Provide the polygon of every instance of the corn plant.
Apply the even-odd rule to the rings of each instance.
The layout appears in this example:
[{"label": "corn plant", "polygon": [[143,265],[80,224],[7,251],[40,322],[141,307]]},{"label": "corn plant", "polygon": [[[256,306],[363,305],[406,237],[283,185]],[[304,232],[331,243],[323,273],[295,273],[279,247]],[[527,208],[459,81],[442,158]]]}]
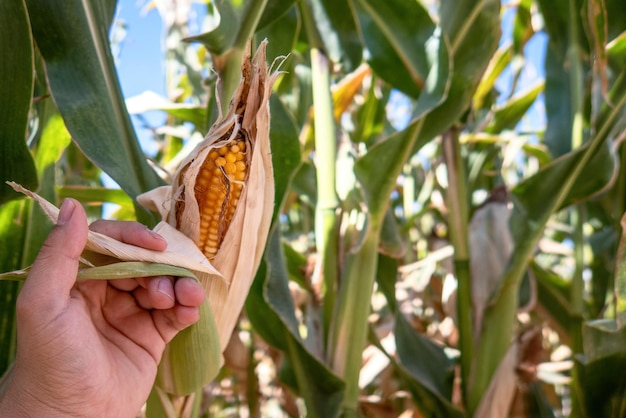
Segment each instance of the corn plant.
[{"label": "corn plant", "polygon": [[[169,96],[156,102],[145,95],[124,102],[109,43],[117,2],[14,0],[0,3],[0,157],[0,180],[18,183],[57,204],[66,195],[83,201],[92,220],[103,216],[103,203],[116,204],[113,219],[136,219],[152,227],[163,217],[181,221],[179,214],[161,216],[137,196],[172,184],[191,188],[200,180],[183,178],[196,155],[187,156],[198,143],[216,151],[224,115],[243,113],[230,102],[242,89],[242,62],[267,39],[267,61],[280,63],[269,99],[270,149],[261,152],[272,172],[271,184],[242,185],[248,198],[275,196],[266,225],[269,234],[220,260],[219,244],[201,239],[219,271],[225,261],[250,266],[247,284],[237,291],[245,306],[229,313],[230,324],[217,323],[219,339],[195,354],[223,356],[223,367],[210,383],[198,381],[181,393],[157,382],[146,411],[147,416],[391,416],[476,417],[534,416],[619,417],[626,413],[626,382],[618,371],[626,365],[624,250],[622,226],[626,199],[623,141],[626,130],[626,4],[621,0],[439,0],[214,0],[206,2],[206,33],[191,33],[184,12],[173,19],[172,10],[190,11],[191,1],[154,1],[166,29],[164,58]],[[31,200],[25,200],[3,183],[0,187],[0,270],[11,271],[30,265],[51,225]],[[15,338],[14,304],[20,281],[0,281],[0,373],[13,361]],[[157,154],[147,155],[141,148],[129,114],[156,109],[167,114],[166,128],[192,126],[188,137],[154,126]],[[546,47],[539,76],[529,80],[529,70],[539,39]],[[178,376],[190,374],[194,366],[166,356],[168,370]],[[208,299],[215,314],[223,290],[208,287]],[[121,188],[103,187],[102,174],[110,176]],[[242,236],[251,233],[233,220]]]}]

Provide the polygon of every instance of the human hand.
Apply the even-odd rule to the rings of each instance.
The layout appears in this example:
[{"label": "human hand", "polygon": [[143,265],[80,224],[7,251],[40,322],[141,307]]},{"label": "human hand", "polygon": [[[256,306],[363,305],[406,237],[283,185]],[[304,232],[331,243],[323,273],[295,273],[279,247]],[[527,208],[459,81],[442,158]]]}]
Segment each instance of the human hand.
[{"label": "human hand", "polygon": [[[184,278],[173,281],[170,277],[76,282],[78,259],[85,246],[87,238],[87,223],[84,209],[73,199],[64,199],[57,224],[48,237],[29,273],[17,301],[17,355],[6,391],[0,398],[0,410],[3,416],[26,416],[135,417],[148,396],[156,376],[157,368],[166,344],[180,331],[199,320],[199,307],[205,299],[203,288],[191,278]],[[167,244],[162,238],[138,223],[106,221],[96,221],[91,228],[124,242],[154,250],[164,250]]]}]

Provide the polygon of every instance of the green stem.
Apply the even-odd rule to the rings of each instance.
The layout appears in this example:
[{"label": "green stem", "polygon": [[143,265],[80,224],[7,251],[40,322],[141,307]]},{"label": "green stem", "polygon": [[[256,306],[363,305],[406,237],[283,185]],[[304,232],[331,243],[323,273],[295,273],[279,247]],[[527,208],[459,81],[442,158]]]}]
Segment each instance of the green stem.
[{"label": "green stem", "polygon": [[468,229],[469,211],[469,203],[466,172],[461,155],[461,151],[457,132],[452,129],[443,134],[443,154],[448,173],[447,204],[449,208],[449,234],[451,242],[455,249],[454,256],[455,271],[457,278],[457,318],[459,334],[459,346],[461,353],[461,371],[463,394],[465,400],[466,398],[474,350],[472,311],[473,307],[471,289],[471,281],[469,263]]},{"label": "green stem", "polygon": [[314,20],[312,12],[309,4],[307,0],[299,0],[298,4],[303,26],[304,32],[306,33],[307,39],[312,48],[322,50],[324,49],[324,45]]},{"label": "green stem", "polygon": [[571,108],[573,117],[572,124],[572,150],[581,146],[583,142],[583,126],[584,122],[583,113],[584,87],[583,72],[578,42],[579,37],[578,28],[577,10],[574,0],[569,0],[569,34],[568,61],[570,68],[570,89],[572,97],[571,104]]},{"label": "green stem", "polygon": [[241,82],[241,64],[244,52],[248,43],[256,30],[259,21],[266,6],[268,0],[252,0],[244,16],[233,46],[223,57],[224,61],[221,74],[221,79],[219,88],[220,98],[220,105],[222,114],[226,114],[228,110],[230,100]]},{"label": "green stem", "polygon": [[584,288],[583,276],[584,262],[583,256],[584,240],[583,228],[584,222],[584,207],[579,205],[572,210],[571,219],[574,226],[574,254],[575,268],[571,283],[570,294],[570,309],[573,315],[576,319],[572,325],[572,329],[573,349],[575,353],[582,352],[582,345],[580,328],[584,311],[584,296],[583,298]]},{"label": "green stem", "polygon": [[408,163],[403,166],[403,194],[402,192],[404,220],[408,223],[412,218],[414,214],[413,209],[413,205],[415,201],[415,196],[416,182],[411,164]]},{"label": "green stem", "polygon": [[219,101],[221,113],[223,115],[227,114],[230,102],[230,101],[241,82],[241,66],[244,48],[234,48],[229,50],[226,54],[223,65],[220,72],[220,78],[218,86]]},{"label": "green stem", "polygon": [[315,237],[324,283],[324,330],[326,336],[329,328],[334,307],[335,291],[338,278],[338,262],[337,258],[338,248],[338,217],[336,213],[339,203],[336,191],[336,174],[337,142],[333,114],[333,105],[330,87],[330,67],[328,59],[323,52],[313,48],[311,52],[312,83],[313,93],[315,140],[315,155],[317,190],[317,203],[315,213]]},{"label": "green stem", "polygon": [[337,314],[334,322],[338,326],[333,330],[331,348],[335,350],[331,366],[336,373],[343,378],[346,384],[342,408],[344,417],[355,415],[357,409],[360,390],[358,383],[362,362],[362,355],[368,332],[368,319],[370,311],[370,303],[378,261],[377,250],[379,241],[380,227],[373,225],[358,254],[349,254],[346,264],[344,282],[340,290],[339,299],[342,303],[337,305]]},{"label": "green stem", "polygon": [[[584,209],[582,205],[578,205],[571,210],[571,219],[574,229],[574,252],[575,270],[571,281],[570,294],[570,307],[572,314],[569,325],[569,333],[572,341],[571,346],[573,353],[582,353],[583,349],[583,342],[582,331],[584,300],[583,297],[584,285],[582,273],[584,268],[583,261],[583,250],[584,246],[583,225],[584,221],[583,212]],[[579,378],[578,367],[572,369],[571,399],[572,397],[572,418],[585,416],[584,412],[584,407],[581,403],[581,394],[577,389],[581,387],[577,382]]]},{"label": "green stem", "polygon": [[[568,61],[570,68],[570,81],[572,122],[572,149],[574,150],[582,146],[584,138],[583,133],[584,125],[583,113],[584,89],[583,70],[579,51],[578,10],[574,0],[570,0],[568,5],[569,9],[569,32]],[[570,326],[570,334],[572,338],[572,349],[574,353],[582,353],[582,336],[583,292],[583,280],[582,276],[583,262],[583,255],[582,206],[578,205],[572,212],[575,231],[574,244],[574,255],[576,267],[572,280],[570,294],[570,301],[573,317]],[[582,414],[582,408],[577,390],[578,373],[575,367],[572,374],[572,416],[576,417]]]},{"label": "green stem", "polygon": [[[579,52],[578,43],[579,36],[578,29],[577,9],[574,0],[569,0],[569,34],[568,61],[571,69],[570,88],[572,99],[571,103],[572,111],[572,149],[578,149],[583,143],[583,97],[584,93],[583,74],[581,59]],[[582,229],[583,225],[582,214],[583,207],[579,205],[571,211],[572,219],[575,229],[575,241],[574,254],[576,266],[571,288],[570,299],[572,312],[577,316],[582,317],[583,309],[583,283],[582,279],[583,259],[582,251],[583,245],[583,233]],[[582,345],[575,344],[575,353],[577,348],[582,348]]]},{"label": "green stem", "polygon": [[252,0],[243,19],[240,29],[235,40],[234,47],[243,50],[255,32],[259,21],[263,13],[268,2],[268,0]]},{"label": "green stem", "polygon": [[[362,356],[366,341],[373,288],[378,266],[378,248],[383,220],[388,207],[392,190],[396,187],[395,180],[402,170],[402,166],[409,158],[420,133],[425,118],[410,125],[402,134],[401,151],[395,155],[400,163],[394,165],[385,175],[394,180],[385,183],[373,191],[377,197],[372,196],[367,200],[368,210],[368,224],[363,241],[357,251],[347,253],[346,262],[342,264],[341,284],[335,307],[335,313],[329,335],[328,347],[333,350],[329,355],[331,367],[344,381],[346,386],[343,403],[343,416],[356,416],[359,393],[359,376],[361,368]],[[355,172],[364,182],[366,175],[356,167]]]}]

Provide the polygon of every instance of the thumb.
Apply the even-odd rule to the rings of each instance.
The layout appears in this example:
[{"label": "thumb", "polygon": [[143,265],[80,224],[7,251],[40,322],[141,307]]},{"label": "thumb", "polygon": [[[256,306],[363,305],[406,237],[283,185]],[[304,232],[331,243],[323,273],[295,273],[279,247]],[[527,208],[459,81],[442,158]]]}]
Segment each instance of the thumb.
[{"label": "thumb", "polygon": [[65,198],[61,207],[56,225],[51,232],[44,243],[31,269],[20,294],[21,306],[27,309],[31,306],[41,313],[48,315],[59,312],[69,299],[71,289],[75,282],[78,269],[78,260],[86,244],[88,227],[85,211],[79,203],[73,199]]}]

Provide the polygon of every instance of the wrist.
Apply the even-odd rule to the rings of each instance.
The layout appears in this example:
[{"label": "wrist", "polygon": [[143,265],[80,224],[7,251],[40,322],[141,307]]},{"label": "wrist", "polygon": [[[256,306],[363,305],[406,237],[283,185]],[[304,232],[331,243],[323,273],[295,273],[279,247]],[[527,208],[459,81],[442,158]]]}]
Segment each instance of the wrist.
[{"label": "wrist", "polygon": [[48,417],[53,418],[70,416],[51,405],[47,404],[34,394],[29,391],[32,386],[26,382],[22,382],[16,375],[15,371],[12,367],[5,374],[0,381],[0,410],[3,418],[11,418]]}]

